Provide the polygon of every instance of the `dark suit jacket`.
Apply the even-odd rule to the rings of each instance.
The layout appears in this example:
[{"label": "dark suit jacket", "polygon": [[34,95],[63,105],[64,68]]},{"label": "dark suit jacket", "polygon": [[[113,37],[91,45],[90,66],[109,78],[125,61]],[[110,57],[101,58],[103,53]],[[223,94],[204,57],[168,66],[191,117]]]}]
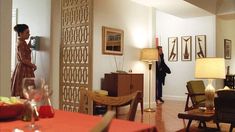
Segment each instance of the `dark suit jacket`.
[{"label": "dark suit jacket", "polygon": [[159,65],[157,61],[156,64],[156,78],[161,81],[164,86],[165,82],[166,73],[170,74],[171,72],[170,68],[165,64],[164,59],[164,54],[163,54],[159,56],[161,57],[160,58],[161,60]]}]

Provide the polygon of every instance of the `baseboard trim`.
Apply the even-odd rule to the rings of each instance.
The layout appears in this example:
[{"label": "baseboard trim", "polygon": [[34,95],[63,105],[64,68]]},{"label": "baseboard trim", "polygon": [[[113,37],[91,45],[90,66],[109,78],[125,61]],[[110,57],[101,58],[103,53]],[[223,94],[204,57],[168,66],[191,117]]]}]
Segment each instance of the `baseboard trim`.
[{"label": "baseboard trim", "polygon": [[[186,98],[188,97],[182,96],[177,96],[165,95],[163,98],[162,96],[163,100],[167,100],[182,101],[186,101]],[[156,108],[156,103],[157,102],[153,101],[151,102],[150,103],[150,107],[152,108]],[[148,108],[149,106],[148,102],[144,102],[144,108]],[[138,110],[140,110],[140,107],[137,107]]]}]

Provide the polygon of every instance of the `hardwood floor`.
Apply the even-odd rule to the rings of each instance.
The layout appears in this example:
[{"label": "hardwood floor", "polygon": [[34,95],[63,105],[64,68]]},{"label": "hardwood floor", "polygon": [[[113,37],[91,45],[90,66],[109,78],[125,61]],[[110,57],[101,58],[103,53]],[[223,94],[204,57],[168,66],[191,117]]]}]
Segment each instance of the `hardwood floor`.
[{"label": "hardwood floor", "polygon": [[[178,118],[177,116],[179,112],[183,112],[185,103],[184,101],[173,101],[165,100],[165,103],[161,104],[158,104],[156,108],[156,112],[144,112],[144,114],[145,115],[141,116],[141,112],[139,109],[137,112],[135,121],[137,122],[141,122],[147,124],[156,125],[158,132],[184,132],[188,122],[188,120],[183,120]],[[198,124],[198,122],[193,120],[190,128],[190,132],[201,132],[206,131],[202,129],[197,128]],[[229,130],[229,124],[222,123],[221,125],[220,123],[221,132],[228,132]],[[216,124],[211,121],[212,122],[207,123],[207,126],[211,128],[216,128]],[[123,111],[120,111],[119,118],[125,115],[122,114]],[[209,130],[206,130],[207,131],[216,131],[213,129]],[[233,132],[235,132],[235,129],[233,129]]]}]

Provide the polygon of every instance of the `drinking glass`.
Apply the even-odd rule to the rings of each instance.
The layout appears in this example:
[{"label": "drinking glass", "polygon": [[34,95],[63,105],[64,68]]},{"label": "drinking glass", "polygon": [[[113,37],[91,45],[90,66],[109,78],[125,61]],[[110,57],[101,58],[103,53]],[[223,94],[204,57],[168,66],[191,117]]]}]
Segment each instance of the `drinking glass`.
[{"label": "drinking glass", "polygon": [[39,114],[37,110],[37,103],[41,100],[43,95],[42,88],[45,83],[45,80],[44,82],[42,78],[41,80],[34,78],[24,78],[22,84],[23,89],[23,93],[26,99],[27,99],[27,103],[31,104],[30,105],[31,115],[31,123],[25,127],[28,129],[33,130],[39,130],[40,126],[35,124],[35,116],[38,117],[39,117]]}]

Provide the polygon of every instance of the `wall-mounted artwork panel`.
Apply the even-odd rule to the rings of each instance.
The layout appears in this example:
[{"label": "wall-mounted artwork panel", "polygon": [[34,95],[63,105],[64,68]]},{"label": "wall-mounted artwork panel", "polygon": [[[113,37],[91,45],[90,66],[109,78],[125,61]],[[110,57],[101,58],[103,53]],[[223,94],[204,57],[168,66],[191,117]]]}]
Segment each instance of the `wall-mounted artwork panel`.
[{"label": "wall-mounted artwork panel", "polygon": [[198,35],[196,36],[195,37],[195,59],[200,58],[205,58],[206,56],[206,35]]},{"label": "wall-mounted artwork panel", "polygon": [[178,38],[176,37],[169,37],[168,40],[168,61],[178,61]]},{"label": "wall-mounted artwork panel", "polygon": [[192,59],[192,37],[190,36],[182,36],[181,39],[181,60],[184,61],[191,61]]},{"label": "wall-mounted artwork panel", "polygon": [[232,45],[232,41],[228,39],[224,39],[224,58],[227,59],[231,59],[231,56],[232,52],[231,54]]}]

